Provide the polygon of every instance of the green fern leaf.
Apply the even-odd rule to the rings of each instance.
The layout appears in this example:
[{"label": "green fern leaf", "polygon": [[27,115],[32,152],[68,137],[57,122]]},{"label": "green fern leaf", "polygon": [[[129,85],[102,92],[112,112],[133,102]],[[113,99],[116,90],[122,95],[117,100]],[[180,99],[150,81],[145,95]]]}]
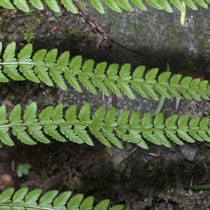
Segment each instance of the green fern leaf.
[{"label": "green fern leaf", "polygon": [[129,85],[130,79],[132,78],[130,74],[131,66],[130,64],[125,64],[121,67],[120,74],[120,80],[118,80],[117,84],[118,86],[122,91],[123,92],[132,99],[135,99],[136,98]]},{"label": "green fern leaf", "polygon": [[112,210],[123,210],[123,205],[117,205],[111,208],[109,209]]},{"label": "green fern leaf", "polygon": [[143,96],[143,97],[148,99],[148,96],[144,91],[141,86],[141,83],[144,82],[144,79],[142,78],[144,74],[145,70],[145,67],[144,66],[140,66],[136,68],[133,74],[133,80],[131,82],[131,87],[135,89],[139,94]]},{"label": "green fern leaf", "polygon": [[[10,146],[14,146],[14,144],[8,133],[9,128],[7,127],[3,127],[1,128],[0,129],[0,140],[1,140],[3,144]],[[0,121],[0,125],[6,125],[7,122],[8,124],[7,116],[6,118],[7,112],[6,114],[6,109],[5,105],[1,106],[0,107],[0,117],[1,115]]]},{"label": "green fern leaf", "polygon": [[161,5],[159,4],[157,0],[145,0],[148,4],[157,9],[162,10],[163,9]]},{"label": "green fern leaf", "polygon": [[58,5],[56,0],[45,0],[46,4],[54,11],[56,12],[60,12],[60,9]]},{"label": "green fern leaf", "polygon": [[9,188],[5,190],[0,194],[0,202],[2,203],[6,203],[11,202],[11,199],[14,192],[14,188]]},{"label": "green fern leaf", "polygon": [[131,2],[137,6],[139,8],[144,11],[147,11],[147,9],[145,5],[144,5],[142,0],[131,0]]},{"label": "green fern leaf", "polygon": [[66,70],[64,73],[64,75],[67,80],[71,86],[79,92],[82,92],[82,90],[75,76],[80,72],[82,71],[80,69],[82,65],[82,58],[81,56],[78,56],[74,57],[71,61],[69,65],[70,69],[71,70]]},{"label": "green fern leaf", "polygon": [[171,3],[178,9],[182,12],[186,11],[185,10],[180,0],[170,0]]},{"label": "green fern leaf", "polygon": [[11,123],[21,123],[22,122],[21,117],[21,106],[20,105],[16,105],[10,114],[9,119]]},{"label": "green fern leaf", "polygon": [[[9,81],[3,74],[2,71],[2,66],[0,66],[0,82],[5,83]],[[2,52],[2,44],[0,41],[0,56]],[[1,58],[0,61],[1,63]],[[0,4],[1,4],[1,3],[0,2]]]},{"label": "green fern leaf", "polygon": [[53,190],[51,191],[50,191],[46,193],[40,198],[39,205],[41,207],[49,208],[53,206],[51,204],[54,199],[58,194],[58,191],[57,190]]},{"label": "green fern leaf", "polygon": [[192,119],[191,119],[189,124],[190,126],[189,132],[188,132],[191,136],[199,141],[203,142],[204,140],[200,135],[199,137],[198,132],[199,126],[198,125],[200,120],[197,116],[197,119],[196,117]]},{"label": "green fern leaf", "polygon": [[22,188],[15,192],[15,194],[13,196],[12,202],[14,203],[18,203],[22,202],[23,204],[23,200],[28,191],[28,189],[29,188],[26,187]]},{"label": "green fern leaf", "polygon": [[68,139],[73,142],[79,144],[80,144],[84,143],[83,139],[82,139],[75,134],[77,133],[73,133],[75,132],[70,128],[73,126],[69,125],[71,126],[68,125],[64,126],[66,125],[62,125],[60,128],[61,133]]},{"label": "green fern leaf", "polygon": [[113,144],[117,147],[121,149],[123,149],[124,148],[122,144],[115,136],[112,132],[111,130],[105,130],[104,128],[103,132],[104,136]]},{"label": "green fern leaf", "polygon": [[77,8],[75,7],[72,1],[73,0],[61,0],[61,5],[62,3],[64,7],[69,11],[73,13],[77,14],[78,12]]},{"label": "green fern leaf", "polygon": [[101,0],[90,0],[90,2],[95,8],[97,10],[101,13],[104,14],[105,12],[103,6],[100,1]]},{"label": "green fern leaf", "polygon": [[206,95],[210,93],[208,92],[207,91],[208,81],[201,81],[199,87],[199,89],[197,90],[200,95],[207,100],[209,100],[209,97]]},{"label": "green fern leaf", "polygon": [[118,5],[118,6],[127,11],[133,11],[133,9],[129,2],[129,0],[115,0]]},{"label": "green fern leaf", "polygon": [[197,10],[197,8],[193,1],[194,0],[183,0],[187,6],[188,5],[191,9],[196,10]]},{"label": "green fern leaf", "polygon": [[66,203],[70,197],[72,193],[69,191],[70,192],[65,192],[61,194],[56,198],[55,199],[53,203],[53,207],[59,209],[66,209],[65,206]]},{"label": "green fern leaf", "polygon": [[81,74],[83,73],[79,73],[78,76],[79,81],[85,86],[87,90],[88,90],[95,95],[97,95],[98,94],[96,90],[89,80],[89,77],[86,75]]},{"label": "green fern leaf", "polygon": [[168,92],[167,91],[168,84],[168,80],[171,75],[171,73],[169,72],[163,72],[165,73],[161,73],[158,78],[158,83],[155,84],[155,89],[162,95],[167,98],[170,98],[170,96]]},{"label": "green fern leaf", "polygon": [[[104,4],[112,10],[116,12],[121,12],[121,8],[124,10],[129,11],[133,11],[133,7],[132,7],[131,3],[135,5],[140,9],[143,10],[147,10],[142,0],[102,0]],[[171,3],[183,13],[184,9],[180,1],[181,0],[146,0],[147,3],[151,6],[155,8],[160,10],[164,9],[169,12],[173,12],[173,9],[171,7],[170,3]],[[67,10],[73,13],[78,13],[78,11],[72,0],[58,0],[60,1],[52,0],[44,0],[47,6],[55,12],[59,12],[61,11],[60,7],[58,3],[62,4]],[[16,7],[21,10],[25,12],[29,12],[31,8],[29,8],[26,0],[14,0],[13,2]],[[89,0],[89,2],[97,11],[101,13],[105,13],[105,11],[103,5],[100,0]],[[34,7],[40,10],[43,10],[44,8],[43,4],[41,0],[28,0],[31,4]],[[15,9],[9,0],[1,0],[0,2],[0,6],[7,9]],[[187,6],[194,10],[197,10],[197,7],[193,0],[184,0]],[[204,8],[208,8],[207,2],[208,4],[210,0],[203,1],[205,0],[196,0],[196,1],[200,6]],[[78,2],[85,11],[87,9],[86,8],[82,2],[81,0],[78,0]]]},{"label": "green fern leaf", "polygon": [[6,107],[7,106],[4,105],[0,106],[0,114],[1,118],[0,121],[0,125],[3,125],[7,123],[8,122],[7,118]]},{"label": "green fern leaf", "polygon": [[36,140],[36,141],[47,144],[50,143],[50,140],[44,136],[41,130],[42,128],[42,126],[36,125],[30,126],[29,124],[28,129],[29,134]]},{"label": "green fern leaf", "polygon": [[90,117],[90,104],[87,103],[83,105],[80,111],[79,116],[80,121],[82,121],[84,123],[90,123],[91,122]]},{"label": "green fern leaf", "polygon": [[70,52],[66,51],[67,52],[62,53],[58,59],[57,61],[57,65],[62,68],[66,68],[68,66],[70,57]]},{"label": "green fern leaf", "polygon": [[191,100],[192,99],[190,95],[189,95],[187,91],[190,87],[190,82],[191,84],[192,78],[190,77],[186,77],[182,79],[181,82],[181,86],[178,88],[179,90],[185,97],[186,98],[189,100]]},{"label": "green fern leaf", "polygon": [[94,202],[94,197],[92,196],[87,197],[83,202],[82,202],[80,206],[80,210],[91,210]]},{"label": "green fern leaf", "polygon": [[2,130],[1,128],[0,136],[0,140],[1,140],[3,144],[10,146],[14,146],[14,144],[12,140],[7,132],[8,132],[8,129],[7,129]]},{"label": "green fern leaf", "polygon": [[166,121],[166,134],[168,138],[169,138],[177,144],[181,145],[184,143],[178,138],[177,138],[175,129],[177,128],[176,123],[176,121],[178,117],[177,115],[173,115],[169,117]]},{"label": "green fern leaf", "polygon": [[93,120],[92,121],[94,126],[95,124],[98,125],[99,124],[100,126],[103,122],[105,113],[105,108],[102,106],[96,110],[92,118]]},{"label": "green fern leaf", "polygon": [[74,106],[69,107],[66,112],[65,117],[66,121],[71,122],[78,122],[76,112],[76,105],[72,105]]},{"label": "green fern leaf", "polygon": [[94,145],[91,139],[87,133],[87,131],[83,129],[87,128],[85,127],[87,126],[75,126],[74,132],[78,135],[78,137],[82,139],[84,142],[90,146],[93,146]]},{"label": "green fern leaf", "polygon": [[61,122],[59,123],[64,122],[63,115],[63,106],[64,105],[60,104],[56,106],[51,115],[52,120],[54,121]]},{"label": "green fern leaf", "polygon": [[116,110],[114,107],[109,110],[105,117],[105,110],[103,106],[96,110],[94,114],[90,116],[90,104],[84,104],[80,110],[79,114],[76,113],[76,106],[69,107],[64,115],[63,110],[63,105],[60,104],[54,108],[49,106],[42,110],[38,117],[37,114],[37,106],[35,103],[30,103],[22,117],[20,104],[15,106],[8,117],[5,106],[0,106],[0,139],[2,143],[11,146],[15,145],[9,135],[10,128],[13,135],[24,144],[34,145],[37,141],[44,143],[50,143],[50,140],[46,137],[50,136],[57,141],[66,142],[67,139],[73,142],[81,144],[84,143],[93,146],[92,140],[88,132],[88,130],[100,141],[106,146],[110,148],[112,143],[119,148],[123,148],[123,145],[120,139],[127,142],[133,143],[145,149],[149,149],[145,141],[146,140],[158,145],[164,145],[167,147],[171,147],[171,145],[167,138],[180,145],[184,144],[181,139],[192,143],[196,141],[194,140],[210,142],[209,133],[209,118],[200,119],[196,118],[189,120],[188,116],[181,116],[173,115],[164,121],[163,114],[157,114],[153,121],[151,113],[145,113],[141,120],[139,111],[133,112],[130,117],[130,111],[126,110],[120,114],[116,120]]},{"label": "green fern leaf", "polygon": [[117,108],[113,107],[107,112],[107,114],[105,118],[105,122],[108,126],[113,127],[117,125],[116,120],[116,109]]},{"label": "green fern leaf", "polygon": [[30,145],[34,145],[37,143],[27,134],[26,130],[26,126],[14,126],[12,129],[12,134],[17,137],[17,139],[21,141],[22,143]]},{"label": "green fern leaf", "polygon": [[58,126],[56,125],[47,125],[45,126],[44,127],[44,132],[48,135],[55,139],[57,141],[62,142],[66,142],[66,139],[62,136],[61,136],[57,130],[56,130]]},{"label": "green fern leaf", "polygon": [[32,69],[33,68],[33,64],[29,64],[27,63],[32,63],[32,61],[30,57],[31,57],[32,53],[32,46],[33,45],[29,44],[27,45],[22,49],[18,55],[18,58],[19,62],[24,63],[20,65],[19,69],[28,80],[35,82],[39,82],[39,80],[34,73]]},{"label": "green fern leaf", "polygon": [[207,9],[208,7],[208,6],[205,2],[204,0],[195,0],[200,6]]},{"label": "green fern leaf", "polygon": [[186,115],[182,116],[181,116],[178,121],[178,127],[177,132],[178,136],[182,138],[184,140],[191,143],[192,143],[196,142],[187,134],[188,124],[189,117]]},{"label": "green fern leaf", "polygon": [[170,79],[170,86],[168,86],[168,88],[169,92],[178,98],[181,99],[182,97],[177,91],[180,86],[179,83],[181,79],[182,76],[179,74],[175,74],[177,75],[173,75]]},{"label": "green fern leaf", "polygon": [[72,199],[68,202],[67,207],[69,209],[79,209],[80,203],[82,202],[83,196],[82,194],[77,194],[79,195],[75,195],[74,197],[70,198]]},{"label": "green fern leaf", "polygon": [[29,12],[30,10],[26,2],[26,0],[14,0],[14,4],[15,4],[17,8],[25,12]]},{"label": "green fern leaf", "polygon": [[38,189],[36,189],[30,192],[26,195],[25,200],[26,205],[36,205],[36,203],[42,192],[42,190]]},{"label": "green fern leaf", "polygon": [[92,72],[93,70],[94,62],[93,60],[89,60],[85,62],[82,68],[84,73],[85,74],[80,73],[78,74],[78,78],[81,83],[91,92],[96,95],[97,95],[97,91],[96,90],[89,80],[90,77],[93,76],[93,72]]},{"label": "green fern leaf", "polygon": [[116,4],[115,0],[103,0],[104,3],[111,9],[116,12],[121,12],[121,10],[117,3]]},{"label": "green fern leaf", "polygon": [[1,0],[0,2],[0,6],[7,9],[14,9],[13,5],[11,4],[9,0]]},{"label": "green fern leaf", "polygon": [[122,97],[122,93],[120,91],[118,87],[115,83],[115,80],[111,79],[107,79],[106,78],[105,83],[113,93],[120,97]]},{"label": "green fern leaf", "polygon": [[171,145],[165,136],[164,133],[163,129],[165,128],[163,120],[163,115],[164,114],[160,113],[156,115],[154,121],[154,127],[155,127],[154,131],[154,135],[162,145],[164,145],[169,148],[171,148]]},{"label": "green fern leaf", "polygon": [[142,85],[143,87],[143,88],[153,99],[158,100],[159,100],[159,98],[154,91],[153,86],[156,82],[155,78],[158,72],[158,68],[157,70],[156,68],[151,70],[147,73],[146,72],[145,79],[145,83],[144,81]]},{"label": "green fern leaf", "polygon": [[[7,82],[10,80],[3,74],[7,74],[11,79],[19,81],[27,79],[34,82],[39,82],[41,81],[50,86],[53,86],[52,80],[65,91],[68,88],[64,79],[66,79],[71,86],[79,92],[83,92],[78,81],[79,81],[91,92],[96,95],[98,93],[94,85],[102,92],[109,97],[110,95],[108,88],[119,97],[123,97],[121,91],[134,100],[135,96],[131,88],[131,87],[144,97],[147,98],[150,96],[156,100],[160,99],[159,98],[156,92],[170,99],[172,94],[180,99],[183,96],[189,100],[193,98],[200,101],[200,96],[206,99],[209,99],[210,89],[207,81],[202,81],[199,79],[192,79],[192,77],[184,77],[181,81],[181,75],[177,74],[172,76],[170,72],[165,72],[157,76],[158,72],[158,69],[153,69],[145,74],[145,79],[143,78],[145,69],[143,66],[138,67],[131,76],[130,70],[131,72],[130,64],[123,65],[120,70],[118,64],[111,64],[107,69],[107,62],[100,63],[94,68],[94,60],[88,60],[82,65],[82,56],[77,56],[69,62],[70,56],[70,52],[64,52],[57,60],[57,50],[53,49],[46,54],[46,50],[40,50],[34,54],[31,60],[32,45],[27,45],[21,50],[16,59],[15,56],[15,43],[11,43],[6,48],[3,55],[3,61],[0,63],[0,82]],[[3,73],[1,70],[3,66]]]},{"label": "green fern leaf", "polygon": [[53,107],[51,106],[46,107],[43,111],[42,109],[42,111],[39,115],[39,120],[44,123],[45,122],[50,122],[51,120],[51,116],[53,109]]},{"label": "green fern leaf", "polygon": [[127,129],[129,125],[128,124],[128,120],[130,113],[130,111],[128,110],[124,110],[126,111],[123,111],[120,115],[117,120],[117,122],[119,126],[124,128]]},{"label": "green fern leaf", "polygon": [[67,80],[72,87],[77,91],[81,93],[82,91],[82,90],[75,76],[76,76],[76,74],[71,72],[67,70],[68,71],[65,71],[64,75]]},{"label": "green fern leaf", "polygon": [[[16,68],[17,68],[17,64],[14,64],[5,66],[4,65],[3,72],[7,74],[11,79],[19,81],[24,80],[24,79],[18,72]],[[15,54],[15,50],[16,44],[13,42],[9,44],[6,48],[4,52],[3,58],[6,63],[14,62],[14,63],[16,62],[16,58],[14,58]]]},{"label": "green fern leaf", "polygon": [[168,0],[160,0],[158,1],[159,3],[167,12],[172,13],[173,11],[173,10],[168,2]]},{"label": "green fern leaf", "polygon": [[36,8],[40,10],[43,10],[44,8],[43,4],[42,4],[41,0],[29,0],[30,3]]},{"label": "green fern leaf", "polygon": [[24,114],[23,118],[25,122],[31,122],[31,123],[39,121],[36,119],[37,108],[37,104],[34,102],[30,104],[26,110]]},{"label": "green fern leaf", "polygon": [[199,126],[200,124],[200,129],[198,131],[199,133],[205,140],[206,141],[210,142],[210,138],[207,133],[209,133],[208,130],[209,132],[208,126],[209,122],[209,118],[205,118],[201,120]]},{"label": "green fern leaf", "polygon": [[107,65],[106,61],[101,63],[97,64],[96,68],[94,70],[95,77],[93,74],[92,80],[93,84],[97,86],[96,87],[107,96],[110,97],[110,94],[107,88],[104,84],[103,81],[106,77],[105,72]]},{"label": "green fern leaf", "polygon": [[108,206],[110,201],[108,200],[103,200],[105,201],[101,201],[100,203],[95,206],[94,210],[106,210]]},{"label": "green fern leaf", "polygon": [[199,101],[201,101],[201,99],[197,93],[198,89],[199,89],[199,85],[201,81],[200,79],[196,79],[192,81],[190,85],[190,88],[188,90],[189,94],[195,99]]},{"label": "green fern leaf", "polygon": [[[1,209],[7,210],[14,209],[22,210],[29,209],[37,209],[60,210],[68,210],[66,209],[74,210],[78,209],[83,210],[93,210],[94,197],[90,196],[83,200],[84,195],[80,194],[77,194],[70,198],[71,194],[72,194],[71,191],[64,192],[60,194],[59,195],[57,190],[53,190],[46,193],[40,197],[42,190],[38,189],[36,189],[30,192],[28,192],[28,188],[25,187],[20,189],[14,193],[14,189],[13,188],[9,188],[3,191],[0,195],[0,203]],[[107,210],[108,210],[109,200],[105,200],[98,203],[94,209]],[[110,209],[118,210],[120,210],[124,207],[121,205],[117,205]]]},{"label": "green fern leaf", "polygon": [[36,63],[37,64],[34,69],[34,71],[37,75],[38,78],[43,82],[49,86],[53,86],[52,80],[50,78],[48,72],[48,67],[44,65],[44,61],[43,61],[45,57],[46,53],[46,50],[42,49],[44,50],[40,50],[35,53],[32,59],[34,63]]},{"label": "green fern leaf", "polygon": [[100,131],[99,133],[100,127],[90,126],[90,131],[100,142],[106,146],[106,147],[111,148],[111,144],[110,143],[104,136]]}]

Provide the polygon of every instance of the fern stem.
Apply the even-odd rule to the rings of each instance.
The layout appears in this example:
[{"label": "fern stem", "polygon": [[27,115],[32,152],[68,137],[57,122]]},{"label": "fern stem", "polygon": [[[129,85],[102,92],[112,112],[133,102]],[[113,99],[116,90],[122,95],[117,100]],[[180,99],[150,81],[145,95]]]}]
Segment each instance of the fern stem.
[{"label": "fern stem", "polygon": [[12,208],[17,207],[21,208],[21,207],[25,209],[31,208],[34,209],[49,210],[56,210],[56,208],[50,207],[52,208],[44,207],[37,206],[31,205],[26,205],[22,204],[22,206],[20,202],[20,204],[11,203],[7,204],[9,203],[0,203],[0,207],[8,207]]},{"label": "fern stem", "polygon": [[[120,125],[114,126],[106,124],[92,123],[93,122],[87,123],[88,122],[83,123],[82,121],[78,122],[73,122],[67,121],[63,122],[57,121],[52,121],[50,122],[33,122],[25,123],[27,122],[21,123],[14,123],[2,125],[0,125],[0,129],[3,128],[9,127],[10,128],[22,126],[26,126],[26,127],[39,125],[43,126],[52,125],[56,125],[60,126],[64,125],[68,126],[84,126],[88,127],[95,126],[99,126],[103,131],[107,130],[104,128],[114,129],[116,132],[118,128],[119,129],[125,129],[129,131],[130,129],[137,130],[138,132],[145,131],[151,131],[153,132],[157,130],[160,131],[178,131],[183,129],[175,128],[172,129],[168,128],[154,128],[156,127],[150,128],[141,128],[138,126],[132,126],[128,125],[124,126]],[[196,128],[194,129],[190,129],[195,131],[198,129]],[[203,129],[199,128],[199,129],[204,131],[207,129]]]},{"label": "fern stem", "polygon": [[[81,56],[77,56],[71,59],[70,58],[70,52],[67,51],[63,53],[57,58],[57,49],[54,49],[48,52],[44,49],[38,51],[32,56],[33,48],[31,44],[26,45],[17,55],[15,54],[16,46],[14,42],[12,42],[4,49],[3,58],[0,63],[0,82],[5,83],[10,81],[10,79],[18,81],[27,80],[37,83],[41,81],[47,85],[52,87],[55,83],[64,90],[67,90],[66,82],[79,92],[82,92],[81,84],[84,85],[87,90],[96,95],[98,94],[97,88],[108,97],[110,96],[110,91],[122,98],[122,92],[132,99],[135,99],[136,97],[133,91],[134,90],[145,98],[151,97],[156,100],[159,100],[159,95],[169,98],[173,95],[179,98],[185,97],[190,100],[193,98],[201,102],[200,96],[208,100],[209,96],[208,81],[202,81],[199,79],[194,79],[191,77],[182,77],[178,74],[173,75],[169,72],[164,72],[158,75],[159,70],[155,68],[145,73],[145,66],[138,66],[132,73],[130,64],[123,64],[120,69],[118,64],[111,64],[108,66],[106,62],[98,63],[96,66],[94,60],[90,59],[84,62]],[[1,50],[2,43],[0,43],[0,48]]]},{"label": "fern stem", "polygon": [[76,106],[74,105],[68,108],[65,114],[63,112],[63,105],[59,104],[54,108],[51,106],[46,107],[37,117],[37,105],[33,102],[28,107],[22,116],[21,105],[16,105],[7,119],[6,105],[0,106],[0,138],[1,142],[12,147],[14,143],[9,134],[10,127],[11,129],[11,133],[18,138],[17,139],[26,144],[33,145],[39,141],[43,143],[50,143],[50,141],[45,135],[49,136],[58,141],[62,142],[66,142],[67,139],[79,144],[86,143],[91,146],[94,145],[87,131],[87,129],[100,141],[108,147],[111,147],[111,143],[122,149],[124,147],[117,137],[128,142],[134,143],[143,148],[148,150],[148,147],[143,138],[155,144],[162,145],[169,147],[171,146],[166,137],[167,137],[179,145],[183,144],[180,138],[189,142],[192,143],[197,139],[199,141],[205,141],[210,142],[208,124],[210,119],[206,118],[201,120],[198,118],[193,118],[189,120],[189,116],[183,116],[173,115],[164,121],[164,118],[162,113],[157,114],[153,121],[151,113],[145,113],[141,120],[140,116],[140,112],[133,112],[129,120],[130,111],[128,110],[121,113],[117,119],[115,108],[111,108],[105,116],[106,110],[102,105],[91,117],[90,114],[90,105],[87,103],[83,105],[78,114],[76,112]]}]

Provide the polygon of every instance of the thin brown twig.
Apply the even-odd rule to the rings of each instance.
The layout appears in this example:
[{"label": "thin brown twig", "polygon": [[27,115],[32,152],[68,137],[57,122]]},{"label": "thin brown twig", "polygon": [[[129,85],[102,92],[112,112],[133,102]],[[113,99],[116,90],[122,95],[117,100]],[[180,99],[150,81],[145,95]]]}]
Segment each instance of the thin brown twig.
[{"label": "thin brown twig", "polygon": [[79,3],[78,4],[77,0],[73,0],[73,2],[78,11],[80,16],[81,16],[85,19],[86,23],[90,25],[94,30],[102,35],[103,35],[104,40],[110,41],[111,42],[121,47],[134,53],[140,54],[144,56],[146,56],[141,53],[141,52],[137,50],[131,49],[123,45],[117,41],[112,38],[111,37],[103,28],[102,26],[95,21],[91,20],[89,16],[83,9]]}]

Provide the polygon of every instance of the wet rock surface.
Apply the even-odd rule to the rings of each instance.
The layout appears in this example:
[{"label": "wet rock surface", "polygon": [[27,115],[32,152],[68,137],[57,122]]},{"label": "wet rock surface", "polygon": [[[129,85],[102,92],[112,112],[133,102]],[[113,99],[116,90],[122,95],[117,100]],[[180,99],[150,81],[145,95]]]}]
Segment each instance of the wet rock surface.
[{"label": "wet rock surface", "polygon": [[[144,210],[151,209],[200,209],[209,207],[209,191],[201,191],[195,192],[183,190],[183,185],[198,184],[207,172],[205,166],[210,164],[209,157],[209,147],[204,143],[198,143],[194,145],[186,145],[182,147],[175,145],[170,149],[150,145],[150,149],[146,151],[129,144],[125,144],[125,150],[119,150],[115,148],[108,149],[103,147],[98,141],[94,140],[96,146],[92,148],[85,145],[77,145],[69,142],[65,143],[53,143],[49,145],[24,146],[18,143],[16,148],[17,156],[17,163],[29,163],[32,167],[28,175],[20,179],[20,186],[27,186],[31,189],[40,188],[46,191],[51,189],[68,190],[95,196],[97,201],[101,199],[110,198],[113,203],[124,203],[127,209],[140,209]],[[41,12],[37,11],[27,15],[19,12],[0,10],[0,37],[4,45],[12,41],[17,42],[17,48],[20,49],[32,35],[35,50],[43,48],[51,49],[57,47],[60,53],[66,50],[71,50],[71,56],[82,54],[85,59],[92,58],[96,61],[106,61],[110,63],[114,62],[122,64],[128,62],[134,67],[138,65],[145,65],[149,68],[158,67],[165,71],[166,62],[170,63],[172,71],[183,71],[187,74],[193,74],[199,70],[209,52],[209,29],[210,10],[188,11],[185,27],[181,27],[179,23],[179,13],[170,14],[151,9],[147,12],[136,11],[132,13],[117,14],[110,11],[103,16],[90,9],[89,14],[105,28],[110,25],[109,33],[114,39],[130,48],[143,52],[143,56],[131,52],[116,45],[108,46],[104,42],[98,50],[96,48],[100,35],[95,33],[80,17],[64,12],[60,15],[56,15],[50,11]],[[91,103],[91,110],[95,111],[100,105],[105,105],[106,109],[112,108],[112,98],[105,98],[103,102],[101,94],[95,96],[84,90],[80,95],[69,86],[66,92],[56,87],[50,88],[42,84],[34,84],[30,82],[11,82],[7,84],[0,84],[0,104],[6,104],[9,112],[18,102],[25,107],[33,101],[37,102],[39,111],[48,105],[56,105],[63,102],[65,108],[76,103],[80,107],[86,102]],[[118,114],[126,108],[132,111],[141,110],[142,115],[147,112],[154,112],[158,102],[151,99],[146,100],[138,95],[136,100],[131,100],[125,96],[117,99],[117,106]],[[192,117],[197,117],[209,116],[209,103],[205,101],[201,102],[182,100],[178,114],[186,114]],[[175,109],[175,98],[166,101],[163,110],[167,116],[173,114]],[[210,181],[207,176],[206,185]],[[51,30],[56,26],[55,31]]]}]

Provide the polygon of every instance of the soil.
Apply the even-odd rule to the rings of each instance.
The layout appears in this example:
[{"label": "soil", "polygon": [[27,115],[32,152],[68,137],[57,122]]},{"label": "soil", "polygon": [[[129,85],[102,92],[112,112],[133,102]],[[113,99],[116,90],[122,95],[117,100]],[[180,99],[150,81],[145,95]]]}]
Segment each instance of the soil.
[{"label": "soil", "polygon": [[[48,145],[38,144],[34,146],[26,146],[19,143],[12,149],[16,154],[16,164],[27,163],[31,165],[30,173],[19,179],[19,187],[27,186],[31,189],[40,188],[44,191],[55,189],[62,191],[71,190],[75,193],[82,193],[95,196],[97,202],[108,197],[113,204],[121,203],[125,205],[125,209],[142,210],[183,210],[210,209],[210,191],[206,190],[193,191],[184,189],[185,185],[196,184],[210,184],[210,178],[210,153],[209,144],[203,143],[187,144],[181,147],[174,144],[171,149],[150,145],[150,149],[146,151],[129,144],[125,144],[125,150],[120,150],[115,148],[107,149],[94,139],[95,146],[79,145],[70,142],[64,143],[54,142]],[[111,46],[102,45],[100,49],[96,48],[100,36],[89,28],[80,17],[64,12],[60,15],[56,15],[50,11],[40,12],[36,11],[28,15],[19,12],[0,10],[0,37],[4,45],[12,41],[16,41],[18,50],[28,41],[32,41],[35,51],[42,48],[50,49],[58,48],[59,52],[70,50],[72,56],[82,54],[85,59],[92,58],[97,62],[102,61],[122,63],[116,58],[109,55]],[[91,108],[94,112],[100,105],[104,105],[108,110],[112,105],[112,100],[106,97],[104,102],[101,95],[94,96],[84,90],[80,95],[69,86],[68,91],[63,91],[57,87],[50,88],[42,84],[34,84],[26,82],[11,82],[7,84],[0,84],[0,104],[6,104],[8,112],[18,103],[25,107],[34,100],[38,103],[38,110],[42,110],[45,106],[63,103],[65,108],[75,104],[79,107],[86,102],[91,103]],[[130,100],[125,96],[117,99],[118,113],[125,109],[136,110],[141,110],[142,114],[149,111],[154,112],[158,103],[150,99],[146,100],[139,96],[136,100]],[[186,114],[192,117],[197,116],[201,117],[209,116],[209,101],[198,102],[181,100],[179,114]],[[163,110],[166,116],[175,112],[175,98],[166,101]],[[55,32],[52,27],[56,27]]]}]

